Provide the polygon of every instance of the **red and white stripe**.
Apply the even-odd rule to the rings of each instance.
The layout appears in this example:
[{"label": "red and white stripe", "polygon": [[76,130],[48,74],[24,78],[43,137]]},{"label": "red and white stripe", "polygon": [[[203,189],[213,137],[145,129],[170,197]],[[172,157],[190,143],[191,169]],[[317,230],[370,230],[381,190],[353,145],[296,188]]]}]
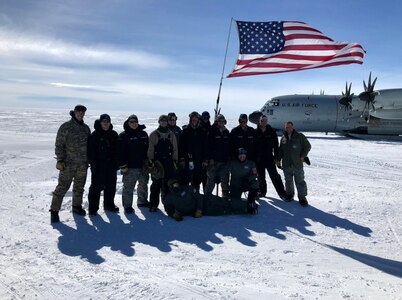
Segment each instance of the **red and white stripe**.
[{"label": "red and white stripe", "polygon": [[303,22],[291,21],[285,21],[283,24],[283,31],[285,38],[284,48],[280,52],[269,54],[239,54],[237,61],[232,71],[227,77],[234,77],[287,72],[326,67],[355,63],[362,64],[365,52],[361,45],[356,43],[340,42],[336,42],[316,29]]}]

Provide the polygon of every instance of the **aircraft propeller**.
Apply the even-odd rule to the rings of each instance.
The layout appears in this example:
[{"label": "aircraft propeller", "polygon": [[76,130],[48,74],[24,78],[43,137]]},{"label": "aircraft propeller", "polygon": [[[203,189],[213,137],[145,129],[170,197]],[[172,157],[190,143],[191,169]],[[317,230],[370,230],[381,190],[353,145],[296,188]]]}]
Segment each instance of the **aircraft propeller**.
[{"label": "aircraft propeller", "polygon": [[351,94],[351,87],[352,83],[351,82],[348,88],[348,83],[346,82],[345,90],[345,94],[342,90],[342,96],[339,101],[340,104],[344,106],[345,112],[352,109],[352,100],[354,93]]},{"label": "aircraft propeller", "polygon": [[365,91],[359,94],[359,98],[361,101],[365,101],[365,104],[364,109],[362,115],[362,117],[367,109],[368,113],[368,120],[369,122],[371,108],[375,113],[376,110],[374,105],[375,101],[375,97],[380,94],[376,91],[374,91],[375,84],[377,79],[377,77],[375,78],[373,82],[371,82],[371,71],[369,75],[368,86],[363,79],[364,90]]}]

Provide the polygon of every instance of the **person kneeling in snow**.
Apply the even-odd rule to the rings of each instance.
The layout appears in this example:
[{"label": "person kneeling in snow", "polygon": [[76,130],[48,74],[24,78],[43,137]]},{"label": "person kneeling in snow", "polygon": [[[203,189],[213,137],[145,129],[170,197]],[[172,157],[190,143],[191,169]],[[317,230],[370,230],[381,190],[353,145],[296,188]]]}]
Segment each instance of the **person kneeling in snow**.
[{"label": "person kneeling in snow", "polygon": [[241,198],[241,193],[248,191],[247,205],[247,209],[249,214],[256,214],[258,209],[255,201],[257,196],[257,193],[259,189],[259,185],[256,167],[255,163],[253,161],[247,160],[247,151],[243,148],[238,148],[238,158],[230,162],[230,172],[231,176],[230,185],[230,198],[232,199]]}]

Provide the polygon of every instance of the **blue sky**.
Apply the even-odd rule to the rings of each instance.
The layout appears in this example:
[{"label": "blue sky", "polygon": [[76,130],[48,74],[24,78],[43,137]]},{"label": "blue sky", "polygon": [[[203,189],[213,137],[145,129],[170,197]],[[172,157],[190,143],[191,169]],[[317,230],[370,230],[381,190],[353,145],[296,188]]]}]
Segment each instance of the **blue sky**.
[{"label": "blue sky", "polygon": [[[55,1],[5,0],[0,2],[0,107],[55,108],[71,108],[79,102],[96,111],[162,112],[175,111],[179,113],[208,110],[212,113],[217,97],[231,18],[247,21],[271,21],[294,20],[307,22],[336,41],[359,42],[367,52],[363,65],[350,65],[288,73],[224,79],[221,96],[222,113],[234,115],[259,109],[268,99],[278,95],[301,93],[319,93],[322,89],[327,94],[340,94],[346,81],[353,82],[352,91],[356,94],[363,90],[362,80],[367,78],[370,71],[378,77],[376,89],[402,87],[402,51],[400,33],[402,26],[402,5],[398,0],[382,1],[306,1],[168,0]],[[238,53],[238,40],[236,27],[233,23],[230,37],[225,70],[225,76],[230,72]]]}]

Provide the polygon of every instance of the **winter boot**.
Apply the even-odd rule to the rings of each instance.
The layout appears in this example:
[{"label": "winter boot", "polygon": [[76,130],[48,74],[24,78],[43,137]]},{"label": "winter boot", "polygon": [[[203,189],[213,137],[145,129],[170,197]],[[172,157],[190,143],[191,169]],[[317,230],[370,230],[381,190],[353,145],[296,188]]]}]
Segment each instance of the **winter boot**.
[{"label": "winter boot", "polygon": [[83,209],[81,205],[79,206],[73,206],[73,210],[72,208],[73,213],[83,216],[87,215],[86,214],[86,211]]},{"label": "winter boot", "polygon": [[181,215],[179,211],[175,210],[172,216],[176,221],[183,221],[183,217]]},{"label": "winter boot", "polygon": [[197,209],[194,213],[193,216],[194,218],[198,218],[202,217],[202,210],[201,209]]},{"label": "winter boot", "polygon": [[106,211],[115,212],[115,213],[119,212],[119,208],[115,205],[111,205],[113,206],[108,206],[104,207],[105,212]]},{"label": "winter boot", "polygon": [[306,198],[303,198],[299,200],[299,204],[303,207],[307,207],[308,206],[308,202]]},{"label": "winter boot", "polygon": [[125,209],[124,207],[124,212],[127,214],[133,214],[134,213],[134,209],[131,207],[126,207]]},{"label": "winter boot", "polygon": [[137,207],[140,208],[144,207],[147,208],[150,206],[150,203],[148,201],[141,203],[137,203]]},{"label": "winter boot", "polygon": [[56,223],[60,222],[59,216],[59,212],[57,211],[50,211],[51,215],[51,223]]}]

